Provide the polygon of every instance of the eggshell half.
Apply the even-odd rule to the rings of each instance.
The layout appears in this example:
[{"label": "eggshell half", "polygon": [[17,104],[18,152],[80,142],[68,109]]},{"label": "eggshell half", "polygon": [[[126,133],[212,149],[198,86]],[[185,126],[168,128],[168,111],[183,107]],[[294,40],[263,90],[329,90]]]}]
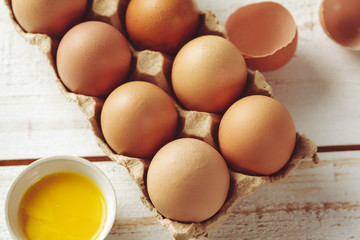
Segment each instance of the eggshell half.
[{"label": "eggshell half", "polygon": [[220,123],[219,130],[219,144],[221,152],[223,156],[231,168],[239,172],[252,175],[270,175],[280,170],[289,160],[293,152],[296,141],[296,130],[292,118],[286,108],[278,101],[270,97],[259,95],[252,95],[239,100],[226,111]]},{"label": "eggshell half", "polygon": [[101,113],[101,128],[106,141],[113,150],[119,154],[134,157],[151,159],[155,154],[163,145],[172,140],[176,133],[177,129],[178,114],[172,99],[160,88],[150,83],[139,81],[134,81],[122,85],[113,91],[105,101]]},{"label": "eggshell half", "polygon": [[360,50],[360,0],[323,0],[321,4],[319,13],[321,25],[326,34],[332,39],[339,44],[352,50]]},{"label": "eggshell half", "polygon": [[279,68],[289,62],[295,53],[297,46],[297,26],[292,16],[288,10],[280,4],[273,2],[261,2],[241,7],[231,14],[227,20],[225,26],[229,40],[234,43],[243,54],[245,58],[248,67],[255,70],[266,71],[271,71]]},{"label": "eggshell half", "polygon": [[68,31],[60,42],[57,52],[56,61],[58,73],[64,85],[74,93],[97,97],[105,97],[118,86],[126,81],[130,69],[131,55],[129,44],[123,35],[114,27],[106,23],[98,21],[88,21],[77,25]]},{"label": "eggshell half", "polygon": [[[69,102],[76,102],[90,123],[96,139],[99,145],[106,155],[114,161],[126,168],[134,182],[140,191],[140,199],[147,208],[154,214],[156,218],[170,233],[174,239],[184,239],[207,237],[209,233],[213,231],[226,221],[230,215],[233,208],[239,200],[251,194],[260,187],[265,185],[274,184],[287,177],[296,167],[301,161],[313,159],[314,163],[319,161],[316,152],[316,145],[308,138],[304,135],[298,134],[296,147],[292,156],[287,165],[276,174],[270,176],[259,177],[249,176],[231,171],[231,188],[227,197],[226,201],[220,210],[208,220],[198,223],[185,223],[171,220],[160,215],[151,203],[146,188],[146,181],[147,171],[150,161],[139,158],[134,158],[130,156],[119,155],[112,151],[106,142],[102,134],[99,121],[103,99],[85,96],[80,94],[75,94],[65,90],[63,85],[57,77],[56,81],[60,87],[59,88]],[[179,115],[179,133],[176,137],[195,137],[203,140],[215,145],[212,134],[216,132],[220,119],[220,115],[194,111],[186,111],[178,107]],[[115,25],[119,22],[114,14],[118,13],[118,9],[111,9],[115,6],[121,7],[128,4],[128,0],[94,0],[93,7],[88,10],[91,12],[89,20],[99,20],[98,16],[102,16],[100,19]],[[51,65],[54,69],[54,55],[51,51],[53,46],[59,44],[56,40],[45,35],[33,34],[27,34],[14,22],[15,28],[25,40],[38,46],[41,51],[47,56]],[[167,64],[158,62],[169,56],[163,54],[164,58],[156,56],[160,53],[148,54],[144,55],[153,56],[146,60],[150,63],[142,65],[149,69],[141,69],[137,67],[137,71],[147,75],[149,81],[159,84],[157,78],[163,79],[168,71]],[[249,71],[248,80],[248,84],[244,95],[261,94],[272,96],[272,91],[261,73],[257,71]],[[212,11],[208,10],[201,14],[201,20],[197,35],[213,34],[224,36],[223,27],[216,18]],[[157,74],[154,70],[153,65],[163,65]],[[5,4],[10,10],[10,0],[5,0]],[[140,76],[132,80],[145,80]],[[134,54],[134,59],[141,56],[137,54]]]},{"label": "eggshell half", "polygon": [[201,222],[213,216],[222,206],[225,201],[229,191],[230,179],[229,171],[223,157],[212,147],[203,141],[191,138],[182,138],[169,143],[159,150],[152,160],[149,167],[147,177],[147,187],[150,198],[156,209],[164,216],[171,219],[184,222]]},{"label": "eggshell half", "polygon": [[63,35],[68,30],[84,18],[87,6],[87,0],[38,0],[12,0],[11,2],[13,11],[16,19],[24,30],[30,33],[42,33],[58,37]]}]

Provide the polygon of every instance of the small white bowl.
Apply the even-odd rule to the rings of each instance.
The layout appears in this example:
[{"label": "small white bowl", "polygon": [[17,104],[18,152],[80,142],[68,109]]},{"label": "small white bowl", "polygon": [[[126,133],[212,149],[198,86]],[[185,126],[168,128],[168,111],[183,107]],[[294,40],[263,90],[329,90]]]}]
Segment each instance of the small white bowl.
[{"label": "small white bowl", "polygon": [[19,175],[12,184],[8,192],[5,205],[5,217],[10,235],[15,239],[24,239],[24,234],[19,225],[18,214],[19,205],[22,197],[27,189],[33,184],[43,177],[47,175],[61,171],[68,171],[81,174],[89,178],[98,186],[102,193],[106,202],[107,210],[105,224],[103,229],[97,240],[103,240],[109,233],[114,223],[116,212],[116,197],[114,189],[111,183],[105,174],[97,167],[92,163],[82,158],[71,156],[67,156],[53,156],[40,159],[32,163],[22,172]]}]

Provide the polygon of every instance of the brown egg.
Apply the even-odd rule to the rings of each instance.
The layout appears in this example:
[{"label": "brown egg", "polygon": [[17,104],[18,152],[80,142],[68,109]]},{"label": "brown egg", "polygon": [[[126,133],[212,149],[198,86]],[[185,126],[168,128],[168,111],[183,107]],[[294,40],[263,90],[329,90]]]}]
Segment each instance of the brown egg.
[{"label": "brown egg", "polygon": [[295,53],[297,45],[297,26],[290,12],[280,4],[273,2],[260,2],[241,7],[231,14],[227,20],[225,26],[229,40],[234,43],[243,54],[245,58],[248,67],[254,70],[269,71],[277,69],[289,62]]},{"label": "brown egg", "polygon": [[122,34],[114,27],[106,23],[95,21],[88,21],[80,24],[74,27],[65,34],[60,43],[57,52],[57,68],[60,78],[66,87],[75,93],[97,97],[106,97],[114,89],[125,81],[129,73],[131,60],[131,54],[128,42]]},{"label": "brown egg", "polygon": [[16,19],[21,26],[26,32],[33,33],[41,33],[59,37],[63,35],[66,31],[83,19],[86,12],[87,4],[87,0],[64,0],[60,1],[56,0],[12,0],[11,2],[13,11]]},{"label": "brown egg", "polygon": [[104,137],[109,146],[118,154],[134,157],[150,159],[160,148],[175,136],[177,129],[177,112],[172,99],[160,88],[155,85],[146,82],[134,81],[122,85],[113,91],[106,100],[103,106],[101,114],[101,126]]},{"label": "brown egg", "polygon": [[226,199],[229,189],[230,180],[228,168],[222,156],[212,147],[203,141],[191,138],[182,138],[171,142],[166,145],[157,152],[150,164],[147,175],[147,189],[151,200],[156,209],[164,216],[170,219],[183,222],[201,222],[213,216],[222,206]]},{"label": "brown egg", "polygon": [[319,11],[321,25],[324,30],[329,37],[339,44],[351,50],[360,50],[360,0],[323,0],[320,7],[320,13]]},{"label": "brown egg", "polygon": [[164,52],[165,53],[174,54],[179,50],[181,46],[191,39],[194,35],[197,29],[199,20],[199,12],[196,4],[194,0],[154,0],[150,1],[146,0],[131,0],[126,11],[126,29],[131,40],[135,47],[142,50],[146,49]]},{"label": "brown egg", "polygon": [[219,128],[219,144],[221,152],[230,167],[236,171],[247,174],[256,175],[270,175],[278,171],[287,163],[291,156],[296,143],[296,132],[294,123],[288,111],[281,103],[274,99],[266,96],[258,95],[252,95],[239,100],[228,109],[221,120]]},{"label": "brown egg", "polygon": [[185,45],[178,53],[175,58],[172,69],[172,81],[173,89],[179,101],[188,109],[209,112],[223,112],[234,102],[241,96],[246,85],[247,73],[246,65],[243,57],[240,51],[228,40],[218,36],[210,35],[205,35],[192,40]]}]

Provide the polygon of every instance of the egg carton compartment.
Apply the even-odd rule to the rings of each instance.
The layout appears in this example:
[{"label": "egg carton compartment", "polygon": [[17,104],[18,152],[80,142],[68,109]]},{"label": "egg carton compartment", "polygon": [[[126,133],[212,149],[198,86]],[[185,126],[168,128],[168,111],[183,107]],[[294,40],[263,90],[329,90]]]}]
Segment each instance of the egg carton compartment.
[{"label": "egg carton compartment", "polygon": [[[94,133],[97,142],[100,147],[109,158],[125,167],[130,175],[141,191],[141,200],[149,209],[159,221],[171,234],[176,239],[186,239],[204,236],[222,224],[231,213],[231,209],[235,205],[236,201],[249,195],[262,186],[275,183],[283,179],[291,173],[302,160],[309,159],[318,162],[316,145],[304,135],[297,133],[297,138],[295,148],[291,158],[281,170],[270,176],[252,176],[230,171],[231,180],[229,193],[226,201],[220,210],[212,217],[205,221],[198,223],[183,223],[164,218],[153,206],[147,193],[146,184],[146,175],[150,160],[115,154],[105,141],[100,128],[100,113],[105,99],[76,94],[69,91],[62,83],[57,74],[55,62],[55,55],[60,40],[43,34],[35,34],[27,33],[20,27],[11,11],[10,15],[16,29],[28,42],[37,46],[47,57],[57,77],[57,82],[60,90],[69,102],[75,102],[79,107],[89,122]],[[147,81],[160,87],[174,98],[179,117],[179,126],[177,138],[191,137],[203,140],[218,149],[216,133],[222,116],[218,114],[186,110],[177,102],[171,89],[170,79],[173,57],[162,53],[148,50],[138,51],[131,47],[133,57],[131,71],[128,81]],[[109,23],[117,28],[126,36],[123,24],[123,17],[129,0],[94,0],[89,3],[89,8],[86,20],[96,20]],[[249,71],[245,96],[258,94],[273,97],[272,89],[263,76],[259,71]],[[224,28],[219,22],[212,11],[201,12],[200,25],[196,36],[211,34],[226,37]],[[4,0],[7,7],[11,10],[10,0]]]}]

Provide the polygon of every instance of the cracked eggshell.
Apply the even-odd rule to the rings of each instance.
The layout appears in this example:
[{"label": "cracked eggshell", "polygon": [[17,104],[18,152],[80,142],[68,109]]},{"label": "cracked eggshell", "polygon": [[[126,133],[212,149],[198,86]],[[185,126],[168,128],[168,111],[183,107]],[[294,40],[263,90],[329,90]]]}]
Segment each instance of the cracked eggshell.
[{"label": "cracked eggshell", "polygon": [[88,1],[86,0],[64,0],[60,1],[56,0],[12,0],[11,2],[13,11],[16,19],[24,30],[30,33],[40,33],[58,37],[63,35],[66,31],[81,21],[84,17],[86,12]]},{"label": "cracked eggshell", "polygon": [[229,40],[235,44],[244,56],[248,67],[253,70],[266,71],[270,71],[275,70],[283,66],[290,61],[295,53],[297,46],[297,26],[292,16],[288,10],[280,4],[273,2],[261,2],[241,7],[231,14],[227,20],[225,26]]},{"label": "cracked eggshell", "polygon": [[319,16],[321,25],[326,34],[333,40],[338,43],[338,44],[351,50],[360,51],[360,0],[323,0],[320,6]]},{"label": "cracked eggshell", "polygon": [[[316,145],[304,135],[297,134],[297,141],[294,152],[289,162],[276,174],[269,176],[250,176],[230,171],[231,179],[230,190],[225,202],[219,211],[208,220],[197,223],[186,223],[171,220],[163,217],[152,205],[146,190],[146,179],[147,171],[150,161],[145,159],[137,158],[118,154],[112,150],[106,142],[100,128],[100,117],[104,99],[74,93],[66,89],[58,77],[56,82],[67,100],[71,102],[76,102],[90,123],[97,142],[106,155],[114,161],[125,167],[141,192],[140,199],[150,210],[163,226],[170,232],[174,239],[183,240],[205,236],[225,222],[238,200],[252,193],[261,186],[268,184],[274,184],[289,175],[296,166],[304,159],[313,159],[314,163],[319,161],[316,152]],[[179,126],[177,138],[184,137],[192,137],[200,139],[215,146],[216,139],[215,135],[221,115],[202,112],[184,110],[177,106]],[[166,59],[170,56],[160,53],[154,54],[134,54],[134,59],[146,56],[151,57],[146,60],[162,66],[155,71],[153,67],[141,69],[137,66],[132,81],[141,80],[152,82],[160,86],[167,82],[166,77],[171,68],[171,59]],[[123,12],[123,7],[128,4],[128,0],[94,0],[86,20],[100,20],[110,23],[114,26],[121,26],[122,15],[116,14]],[[56,70],[54,57],[58,43],[56,38],[41,34],[28,34],[19,26],[11,11],[11,18],[14,22],[15,29],[30,43],[37,45],[41,51],[46,55],[52,67]],[[259,71],[249,71],[248,82],[244,95],[262,94],[268,96],[272,96],[272,90]],[[223,27],[216,18],[214,13],[209,10],[201,14],[199,28],[196,36],[207,34],[212,34],[224,36]],[[10,0],[5,0],[5,5],[11,10]]]}]

